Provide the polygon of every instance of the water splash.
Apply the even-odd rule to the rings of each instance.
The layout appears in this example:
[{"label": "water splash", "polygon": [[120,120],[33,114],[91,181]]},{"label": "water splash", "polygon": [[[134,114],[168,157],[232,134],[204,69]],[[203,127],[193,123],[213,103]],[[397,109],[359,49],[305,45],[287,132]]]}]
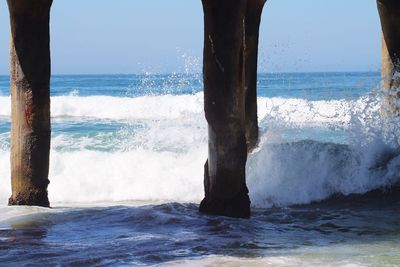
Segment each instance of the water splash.
[{"label": "water splash", "polygon": [[[203,93],[197,93],[192,95],[163,95],[131,97],[99,96],[57,96],[52,98],[53,130],[50,177],[50,200],[54,203],[89,202],[109,202],[131,200],[158,201],[199,202],[203,196],[203,165],[207,155],[207,128],[203,111]],[[397,121],[380,116],[381,99],[378,88],[370,94],[355,100],[310,100],[294,98],[262,97],[258,99],[262,141],[259,148],[248,158],[247,177],[253,205],[259,207],[284,206],[324,199],[335,193],[349,194],[354,193],[363,193],[381,186],[387,186],[398,181],[399,167],[397,153],[399,146]],[[9,195],[9,132],[0,134],[0,181],[5,185],[0,193],[0,199],[4,204]],[[1,108],[9,102],[9,97],[0,97],[0,116],[8,117],[8,111]],[[0,127],[6,127],[9,122],[2,120]],[[105,103],[100,110],[99,103]]]}]

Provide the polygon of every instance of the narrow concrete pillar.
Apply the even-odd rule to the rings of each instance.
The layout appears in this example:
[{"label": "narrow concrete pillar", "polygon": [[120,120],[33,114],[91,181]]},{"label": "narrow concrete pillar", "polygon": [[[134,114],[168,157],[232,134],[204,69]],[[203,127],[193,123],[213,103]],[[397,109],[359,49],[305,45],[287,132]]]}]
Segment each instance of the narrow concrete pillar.
[{"label": "narrow concrete pillar", "polygon": [[247,0],[202,0],[204,12],[205,33],[204,38],[204,58],[203,66],[204,84],[205,114],[208,124],[209,141],[208,148],[208,160],[205,166],[204,180],[205,190],[205,197],[200,206],[200,212],[226,216],[248,218],[250,214],[250,203],[245,178],[245,168],[247,157],[247,149],[245,133],[245,93],[244,89],[245,75],[245,17]]},{"label": "narrow concrete pillar", "polygon": [[400,107],[397,101],[400,96],[400,1],[396,0],[377,0],[378,9],[380,17],[383,35],[382,40],[382,76],[384,88],[384,96],[383,113],[386,115],[399,115]]},{"label": "narrow concrete pillar", "polygon": [[11,167],[12,195],[9,200],[9,205],[32,205],[48,207],[49,203],[47,194],[49,163],[50,137],[51,132],[50,125],[50,67],[49,22],[52,0],[7,0],[10,15],[11,33],[10,51],[11,61],[11,89],[12,111],[11,148]]},{"label": "narrow concrete pillar", "polygon": [[258,56],[259,34],[262,10],[267,0],[248,0],[247,4],[245,33],[246,39],[245,60],[246,64],[245,71],[245,85],[246,99],[245,103],[246,117],[246,136],[248,151],[254,150],[258,143],[259,133],[257,111],[257,74]]}]

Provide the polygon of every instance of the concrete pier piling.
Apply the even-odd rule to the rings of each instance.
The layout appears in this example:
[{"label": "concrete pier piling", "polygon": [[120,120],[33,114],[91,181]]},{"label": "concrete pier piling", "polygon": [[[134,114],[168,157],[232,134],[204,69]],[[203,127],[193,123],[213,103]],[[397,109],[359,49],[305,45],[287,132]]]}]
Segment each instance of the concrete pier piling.
[{"label": "concrete pier piling", "polygon": [[10,15],[11,33],[10,51],[11,63],[11,75],[12,122],[11,137],[11,167],[12,195],[9,200],[9,205],[31,205],[49,207],[47,188],[49,183],[48,176],[51,127],[50,126],[50,44],[49,23],[52,0],[7,0]]},{"label": "concrete pier piling", "polygon": [[400,107],[397,102],[400,97],[400,1],[396,0],[377,0],[377,4],[380,17],[383,35],[382,40],[382,75],[384,90],[384,96],[383,113],[388,116],[399,115]]},{"label": "concrete pier piling", "polygon": [[208,145],[208,160],[205,166],[204,182],[205,190],[205,197],[200,205],[200,212],[226,216],[248,218],[250,214],[250,203],[245,178],[245,168],[247,157],[247,151],[245,123],[245,91],[244,87],[245,79],[245,20],[247,0],[202,0],[204,15],[204,24],[205,28],[204,39],[204,49],[203,68],[204,82],[205,114],[208,125],[209,140]]}]

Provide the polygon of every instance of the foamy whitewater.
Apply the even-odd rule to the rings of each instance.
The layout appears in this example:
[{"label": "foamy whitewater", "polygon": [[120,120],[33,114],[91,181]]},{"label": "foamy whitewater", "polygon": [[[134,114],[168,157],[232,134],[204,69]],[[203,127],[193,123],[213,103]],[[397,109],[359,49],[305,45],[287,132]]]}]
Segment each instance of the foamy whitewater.
[{"label": "foamy whitewater", "polygon": [[207,156],[207,125],[204,118],[201,76],[196,74],[148,75],[58,76],[52,77],[52,136],[49,195],[53,209],[5,206],[11,193],[9,153],[10,147],[10,102],[8,77],[0,77],[0,204],[0,262],[12,265],[53,263],[91,265],[172,265],[219,266],[224,264],[271,266],[316,266],[400,264],[400,224],[399,201],[391,199],[313,204],[337,195],[363,194],[378,188],[389,188],[400,181],[399,132],[397,120],[380,116],[382,107],[379,73],[300,73],[296,74],[260,74],[258,86],[258,114],[261,133],[260,146],[249,156],[246,170],[253,210],[253,217],[249,221],[199,215],[196,209],[203,196],[203,165]]}]

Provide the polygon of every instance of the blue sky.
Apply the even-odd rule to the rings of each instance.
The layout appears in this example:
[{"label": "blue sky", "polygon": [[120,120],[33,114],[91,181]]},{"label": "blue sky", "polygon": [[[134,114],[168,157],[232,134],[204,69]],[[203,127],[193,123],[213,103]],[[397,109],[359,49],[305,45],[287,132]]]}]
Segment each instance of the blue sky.
[{"label": "blue sky", "polygon": [[[52,9],[51,28],[52,64],[53,74],[135,73],[149,72],[158,73],[190,71],[201,71],[201,62],[203,42],[203,22],[201,0],[54,0]],[[380,27],[375,0],[269,0],[264,10],[261,29],[259,69],[264,72],[339,71],[377,71],[380,67]],[[0,2],[0,74],[9,74],[8,49],[9,35],[8,11],[5,0]]]}]

